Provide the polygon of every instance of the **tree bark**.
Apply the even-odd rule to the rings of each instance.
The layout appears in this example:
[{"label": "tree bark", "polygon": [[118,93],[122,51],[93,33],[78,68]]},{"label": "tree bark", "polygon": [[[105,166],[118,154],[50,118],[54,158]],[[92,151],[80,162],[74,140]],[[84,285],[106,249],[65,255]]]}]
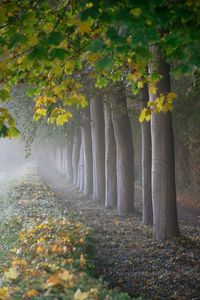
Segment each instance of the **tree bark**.
[{"label": "tree bark", "polygon": [[76,187],[77,184],[78,176],[78,169],[80,154],[81,139],[80,128],[78,127],[76,127],[74,133],[74,138],[73,149],[72,156],[73,174],[73,183]]},{"label": "tree bark", "polygon": [[133,212],[134,208],[134,154],[132,138],[131,127],[127,109],[126,96],[125,89],[122,83],[117,86],[113,87],[110,97],[112,108],[112,116],[115,138],[116,142],[117,158],[117,208],[119,214],[124,214]]},{"label": "tree bark", "polygon": [[116,161],[116,145],[114,131],[112,117],[111,108],[109,103],[105,103],[104,106],[105,128],[105,207],[109,207],[116,208],[117,206],[117,180]]},{"label": "tree bark", "polygon": [[[141,123],[142,145],[142,189],[143,211],[143,224],[146,225],[152,225],[153,223],[153,215],[152,200],[151,179],[151,165],[152,161],[151,140],[151,129],[150,122],[145,121]],[[147,106],[147,103],[149,99],[148,88],[149,87],[145,86],[142,91],[142,94],[141,109]]]},{"label": "tree bark", "polygon": [[83,128],[81,128],[81,143],[80,152],[79,167],[79,190],[83,192],[84,188],[84,151],[83,136]]},{"label": "tree bark", "polygon": [[92,146],[93,168],[93,201],[99,201],[104,204],[105,198],[105,143],[104,122],[103,101],[102,96],[97,90],[95,95],[90,104],[91,117],[92,121],[91,123],[92,141]]},{"label": "tree bark", "polygon": [[[174,140],[172,124],[172,116],[171,112],[164,113],[162,112],[157,114],[153,113],[151,120],[152,148],[152,190],[153,212],[153,234],[154,240],[165,240],[179,235],[177,215],[176,198],[175,175],[174,143]],[[150,94],[150,100],[154,101],[161,94],[167,94],[171,91],[170,82],[170,74],[169,76],[170,66],[163,58],[161,58],[156,49],[152,47],[152,54],[153,58],[151,63],[149,66],[150,75],[156,69],[163,78],[157,83],[157,94],[155,95]]]},{"label": "tree bark", "polygon": [[86,120],[85,121],[83,125],[83,136],[84,156],[84,191],[83,191],[85,195],[92,195],[93,189],[93,169],[92,150],[92,146],[91,127],[90,112],[88,112],[88,119]]},{"label": "tree bark", "polygon": [[67,180],[70,180],[68,181],[73,182],[73,172],[72,157],[73,146],[72,142],[70,143],[68,142],[66,146],[66,154],[67,168],[67,172],[66,177],[67,175]]}]

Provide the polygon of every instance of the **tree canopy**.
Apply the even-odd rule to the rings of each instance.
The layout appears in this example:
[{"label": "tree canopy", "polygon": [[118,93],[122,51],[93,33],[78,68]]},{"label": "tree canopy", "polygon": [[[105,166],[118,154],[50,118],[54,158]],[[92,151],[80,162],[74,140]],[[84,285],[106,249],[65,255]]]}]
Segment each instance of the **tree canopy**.
[{"label": "tree canopy", "polygon": [[[155,47],[170,64],[172,74],[176,76],[193,73],[197,74],[200,67],[199,39],[200,29],[200,2],[196,0],[188,0],[160,1],[156,0],[148,1],[129,0],[117,1],[69,1],[63,0],[56,2],[48,0],[40,1],[16,0],[12,1],[2,1],[0,7],[0,81],[1,85],[0,96],[2,102],[9,100],[12,86],[24,81],[29,87],[27,94],[35,97],[35,120],[45,117],[50,124],[62,125],[72,118],[71,106],[84,108],[87,104],[84,88],[83,79],[86,74],[96,81],[96,87],[102,88],[124,79],[135,94],[147,83],[152,94],[156,94],[156,83],[162,78],[156,70],[150,75],[146,66],[152,60],[151,48]],[[142,111],[140,117],[140,121],[149,120],[153,111],[158,112],[172,110],[172,102],[176,95],[171,91],[168,95],[161,94],[154,102],[150,101]],[[18,132],[14,120],[3,104],[0,110],[0,136],[16,136]]]}]

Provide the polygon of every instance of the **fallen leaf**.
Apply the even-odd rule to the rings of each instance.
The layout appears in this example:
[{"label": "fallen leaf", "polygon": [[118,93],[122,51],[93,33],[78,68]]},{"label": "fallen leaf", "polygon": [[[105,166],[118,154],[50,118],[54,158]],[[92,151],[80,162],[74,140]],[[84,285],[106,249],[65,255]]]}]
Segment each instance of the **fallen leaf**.
[{"label": "fallen leaf", "polygon": [[7,279],[16,279],[17,278],[19,274],[18,275],[17,268],[16,267],[12,267],[6,272],[4,272],[4,277]]}]

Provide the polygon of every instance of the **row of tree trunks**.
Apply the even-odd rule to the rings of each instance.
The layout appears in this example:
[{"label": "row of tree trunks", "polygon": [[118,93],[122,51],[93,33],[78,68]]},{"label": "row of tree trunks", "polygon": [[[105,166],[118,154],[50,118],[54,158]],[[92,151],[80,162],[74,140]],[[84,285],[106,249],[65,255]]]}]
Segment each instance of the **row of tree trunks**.
[{"label": "row of tree trunks", "polygon": [[[73,178],[73,183],[86,195],[91,195],[93,200],[101,202],[107,207],[116,207],[119,214],[124,214],[133,212],[134,208],[134,157],[133,142],[129,117],[127,107],[126,91],[123,84],[119,84],[111,87],[107,93],[107,103],[104,104],[102,95],[97,91],[90,104],[88,118],[82,122],[81,127],[76,127],[74,131],[74,141],[73,146],[68,143],[66,156],[68,172],[67,173],[68,178]],[[142,140],[142,187],[143,209],[143,225],[151,225],[153,222],[153,234],[155,240],[162,240],[170,238],[179,234],[177,218],[176,202],[174,148],[171,112],[166,114],[162,113],[158,114],[152,113],[151,123],[145,122],[141,124]],[[156,54],[158,53],[152,49],[153,59],[149,66],[149,73],[152,74],[156,69],[163,77],[157,85],[157,95],[149,94],[147,86],[143,88],[141,107],[145,107],[149,99],[153,101],[161,94],[166,94],[170,92],[170,88],[169,65],[161,58]],[[60,160],[58,160],[58,168],[62,169]]]}]

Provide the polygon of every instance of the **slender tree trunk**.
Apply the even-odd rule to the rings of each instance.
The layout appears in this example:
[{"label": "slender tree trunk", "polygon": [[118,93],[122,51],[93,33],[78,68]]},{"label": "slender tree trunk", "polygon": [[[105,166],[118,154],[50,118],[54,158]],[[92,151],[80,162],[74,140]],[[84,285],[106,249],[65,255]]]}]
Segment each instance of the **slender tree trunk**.
[{"label": "slender tree trunk", "polygon": [[72,157],[73,146],[72,142],[70,143],[68,142],[66,146],[66,152],[67,168],[67,179],[71,182],[73,182],[73,172]]},{"label": "slender tree trunk", "polygon": [[105,142],[104,121],[103,100],[101,95],[97,91],[95,96],[92,100],[90,104],[91,117],[92,121],[91,123],[92,141],[92,147],[93,167],[93,201],[99,201],[104,203],[105,199]]},{"label": "slender tree trunk", "polygon": [[113,208],[117,207],[117,180],[116,161],[116,145],[114,131],[112,117],[111,108],[109,103],[105,103],[104,107],[105,127],[105,207],[113,207]]},{"label": "slender tree trunk", "polygon": [[[142,143],[142,188],[143,210],[143,224],[146,225],[152,225],[153,223],[153,215],[152,200],[151,179],[151,166],[152,162],[151,135],[151,129],[150,122],[145,121],[141,123]],[[145,86],[142,91],[142,95],[141,108],[146,107],[149,99],[148,88],[149,87]]]},{"label": "slender tree trunk", "polygon": [[83,128],[81,128],[81,142],[80,153],[79,168],[79,175],[80,179],[79,186],[80,191],[82,191],[83,193],[84,187],[84,151],[83,136]]},{"label": "slender tree trunk", "polygon": [[124,214],[128,213],[133,212],[134,208],[134,155],[132,137],[130,120],[128,115],[127,108],[125,88],[122,83],[117,86],[113,87],[112,92],[110,96],[112,107],[112,117],[114,129],[115,138],[116,142],[117,158],[117,208],[119,214]]},{"label": "slender tree trunk", "polygon": [[84,156],[84,191],[83,191],[85,195],[92,195],[93,189],[93,169],[92,150],[92,144],[91,129],[91,125],[90,114],[88,111],[88,119],[84,122],[83,127],[83,136]]},{"label": "slender tree trunk", "polygon": [[73,149],[72,156],[73,174],[74,174],[73,179],[73,183],[76,187],[78,180],[78,169],[80,154],[81,139],[80,128],[78,127],[76,127],[74,133],[74,138]]},{"label": "slender tree trunk", "polygon": [[[176,199],[175,176],[174,142],[172,123],[172,116],[171,112],[166,113],[152,114],[151,123],[152,145],[152,190],[153,212],[153,236],[155,240],[165,240],[179,235],[177,215]],[[152,47],[152,53],[153,57],[152,62],[149,67],[150,74],[157,69],[162,78],[157,85],[157,95],[150,94],[150,100],[155,101],[155,98],[161,94],[167,94],[171,91],[170,82],[170,74],[169,76],[170,67],[165,60],[160,57],[156,49]]]}]

